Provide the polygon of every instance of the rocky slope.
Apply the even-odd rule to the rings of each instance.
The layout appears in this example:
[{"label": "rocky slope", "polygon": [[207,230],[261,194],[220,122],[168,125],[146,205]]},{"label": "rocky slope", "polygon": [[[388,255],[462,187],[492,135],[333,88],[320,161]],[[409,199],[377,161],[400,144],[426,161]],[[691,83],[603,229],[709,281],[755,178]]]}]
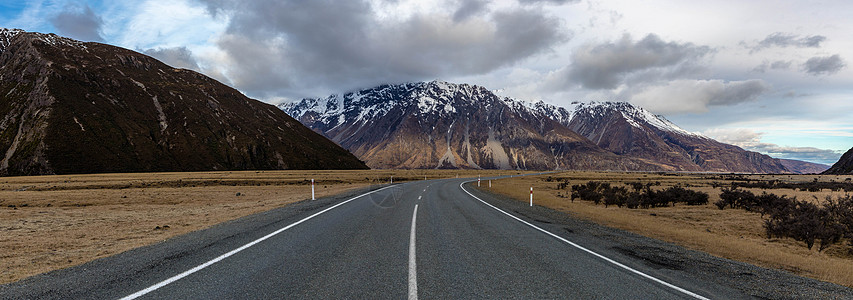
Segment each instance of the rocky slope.
[{"label": "rocky slope", "polygon": [[853,148],[852,148],[842,155],[838,162],[837,162],[831,167],[821,174],[848,175],[846,174],[853,175]]},{"label": "rocky slope", "polygon": [[130,50],[98,43],[85,43],[53,35],[2,29],[0,33],[0,144],[0,175],[24,175],[78,173],[223,170],[268,169],[365,168],[364,164],[345,150],[302,125],[275,107],[246,97],[237,91],[196,72],[172,68],[152,58]]},{"label": "rocky slope", "polygon": [[571,169],[626,170],[657,169],[655,165],[641,160],[619,156],[604,150],[550,118],[510,99],[499,97],[482,87],[434,81],[427,83],[414,83],[399,85],[385,85],[370,89],[319,99],[304,99],[299,102],[284,104],[281,108],[308,126],[320,132],[349,150],[373,168],[472,168],[501,169]]},{"label": "rocky slope", "polygon": [[[661,116],[657,116],[642,108],[623,102],[596,102],[592,103],[577,103],[569,111],[541,103],[536,106],[541,110],[558,112],[551,116],[570,129],[588,138],[602,148],[617,154],[650,160],[664,165],[666,169],[676,171],[744,172],[755,173],[783,173],[788,171],[779,161],[772,157],[755,152],[745,150],[739,147],[718,142],[710,138],[684,130]],[[570,111],[571,118],[564,116]]]},{"label": "rocky slope", "polygon": [[662,117],[626,103],[576,103],[569,107],[558,107],[541,102],[533,103],[497,96],[483,87],[434,81],[427,83],[389,85],[321,99],[304,99],[298,102],[283,104],[281,108],[305,124],[348,149],[372,167],[385,168],[490,168],[513,169],[601,169],[781,173],[787,171],[778,160],[685,131]]},{"label": "rocky slope", "polygon": [[829,169],[831,167],[828,165],[808,162],[796,160],[784,159],[778,159],[783,166],[788,170],[793,173],[800,174],[819,174]]}]

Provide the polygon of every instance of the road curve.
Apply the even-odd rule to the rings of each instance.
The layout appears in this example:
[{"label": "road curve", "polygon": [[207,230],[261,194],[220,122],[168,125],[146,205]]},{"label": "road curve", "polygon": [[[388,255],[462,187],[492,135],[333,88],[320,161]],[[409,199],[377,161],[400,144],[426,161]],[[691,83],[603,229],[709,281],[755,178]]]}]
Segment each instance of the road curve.
[{"label": "road curve", "polygon": [[[397,184],[351,194],[297,203],[280,209],[254,215],[76,267],[44,274],[0,287],[0,298],[181,299],[381,298],[436,299],[478,298],[545,298],[692,299],[717,298],[850,296],[850,291],[842,287],[724,260],[682,249],[668,244],[583,222],[543,208],[526,206],[477,191],[462,179],[444,179]],[[728,270],[751,274],[752,286],[740,278],[726,278]],[[804,291],[809,294],[772,294],[785,291],[786,282],[808,286],[811,290],[792,286],[792,293]],[[763,281],[783,282],[783,286],[771,290],[761,289]],[[667,263],[654,254],[663,252],[677,258]],[[778,281],[779,275],[789,281]]]}]

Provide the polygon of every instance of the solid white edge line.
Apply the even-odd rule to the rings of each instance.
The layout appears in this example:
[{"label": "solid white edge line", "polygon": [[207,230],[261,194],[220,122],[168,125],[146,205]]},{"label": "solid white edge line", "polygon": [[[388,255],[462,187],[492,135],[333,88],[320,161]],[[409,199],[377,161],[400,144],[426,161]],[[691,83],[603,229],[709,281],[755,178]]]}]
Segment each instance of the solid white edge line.
[{"label": "solid white edge line", "polygon": [[625,265],[595,252],[541,228],[523,220],[492,205],[477,197],[464,188],[464,184],[475,180],[473,180],[460,183],[460,188],[470,196],[478,200],[488,206],[522,223],[549,235],[570,245],[610,263],[629,271],[658,283],[695,298],[697,299],[710,300],[710,299],[674,285]]},{"label": "solid white edge line", "polygon": [[174,276],[142,290],[122,298],[120,300],[128,300],[137,298],[160,288],[196,272],[246,249],[267,239],[306,221],[330,210],[354,200],[367,195],[392,187],[391,185],[383,188],[368,192],[357,196],[337,204],[307,217],[260,238],[224,254],[184,272]]},{"label": "solid white edge line", "polygon": [[416,250],[416,219],[418,207],[418,204],[415,204],[411,225],[410,242],[409,246],[408,277],[408,300],[417,300],[418,296],[417,291]]}]

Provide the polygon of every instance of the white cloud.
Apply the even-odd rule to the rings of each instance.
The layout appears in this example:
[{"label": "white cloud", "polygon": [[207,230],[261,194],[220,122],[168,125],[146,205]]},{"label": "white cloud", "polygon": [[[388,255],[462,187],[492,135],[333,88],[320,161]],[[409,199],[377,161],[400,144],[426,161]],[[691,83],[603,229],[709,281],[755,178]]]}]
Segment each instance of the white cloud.
[{"label": "white cloud", "polygon": [[814,147],[803,147],[781,146],[777,144],[761,142],[765,133],[743,128],[714,128],[702,132],[702,134],[713,138],[721,142],[738,146],[747,150],[759,152],[777,158],[792,159],[827,164],[830,165],[838,160],[842,154],[841,152],[828,149],[821,149]]}]

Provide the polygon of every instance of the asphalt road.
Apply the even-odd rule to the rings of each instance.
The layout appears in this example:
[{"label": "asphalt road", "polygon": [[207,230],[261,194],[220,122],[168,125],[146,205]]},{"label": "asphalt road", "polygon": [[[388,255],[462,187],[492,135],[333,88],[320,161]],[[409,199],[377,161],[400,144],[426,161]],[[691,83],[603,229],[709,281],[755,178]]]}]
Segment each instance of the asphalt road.
[{"label": "asphalt road", "polygon": [[466,179],[446,179],[395,184],[347,195],[302,202],[268,212],[258,214],[72,268],[48,273],[0,287],[0,298],[149,299],[281,299],[304,298],[401,299],[515,298],[536,299],[689,299],[786,298],[851,296],[847,288],[712,257],[649,239],[571,219],[564,214],[482,193],[463,183]]}]

